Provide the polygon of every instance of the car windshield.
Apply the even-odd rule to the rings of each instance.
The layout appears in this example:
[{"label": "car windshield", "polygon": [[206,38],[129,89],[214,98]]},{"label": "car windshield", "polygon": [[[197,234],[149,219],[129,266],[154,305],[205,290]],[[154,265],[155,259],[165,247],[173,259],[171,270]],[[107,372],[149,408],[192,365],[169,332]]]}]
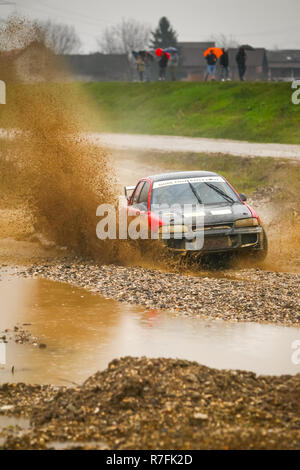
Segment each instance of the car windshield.
[{"label": "car windshield", "polygon": [[170,206],[174,204],[178,204],[182,206],[186,204],[202,204],[206,205],[219,204],[231,204],[235,202],[239,202],[239,198],[227,182],[226,182],[220,177],[213,178],[201,178],[191,178],[182,182],[179,180],[154,183],[153,188],[152,204],[166,204]]}]

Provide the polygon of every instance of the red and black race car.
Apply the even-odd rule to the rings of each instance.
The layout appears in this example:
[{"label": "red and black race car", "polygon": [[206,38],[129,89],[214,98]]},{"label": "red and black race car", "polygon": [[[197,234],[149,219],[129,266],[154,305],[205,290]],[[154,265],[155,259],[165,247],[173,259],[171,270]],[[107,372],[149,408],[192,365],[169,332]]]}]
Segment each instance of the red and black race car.
[{"label": "red and black race car", "polygon": [[[160,238],[164,245],[174,250],[184,252],[189,251],[196,252],[200,254],[232,252],[245,252],[254,254],[260,259],[264,259],[267,253],[267,237],[258,215],[246,202],[246,195],[238,193],[224,177],[216,173],[203,171],[193,171],[189,172],[164,173],[143,178],[134,186],[125,186],[125,194],[128,204],[126,208],[129,220],[142,216],[152,234],[157,235],[151,238]],[[197,223],[197,218],[200,213],[200,223]],[[197,243],[197,239],[202,239],[201,244]],[[186,207],[193,208],[187,211]]]}]

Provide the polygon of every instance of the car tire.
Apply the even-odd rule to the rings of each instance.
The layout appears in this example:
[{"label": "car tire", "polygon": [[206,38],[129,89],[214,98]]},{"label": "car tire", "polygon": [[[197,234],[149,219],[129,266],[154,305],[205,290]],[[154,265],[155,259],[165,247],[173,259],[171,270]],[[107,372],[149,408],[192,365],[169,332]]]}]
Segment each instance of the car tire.
[{"label": "car tire", "polygon": [[264,229],[265,228],[262,229],[263,233],[262,247],[258,250],[253,250],[251,253],[251,258],[255,260],[260,262],[264,261],[268,253],[268,240],[267,235]]}]

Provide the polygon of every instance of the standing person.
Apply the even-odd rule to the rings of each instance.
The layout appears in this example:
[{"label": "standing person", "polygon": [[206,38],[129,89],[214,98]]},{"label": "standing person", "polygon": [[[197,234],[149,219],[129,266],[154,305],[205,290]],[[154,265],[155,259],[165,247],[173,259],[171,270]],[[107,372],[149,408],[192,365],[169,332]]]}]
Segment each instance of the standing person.
[{"label": "standing person", "polygon": [[229,80],[229,58],[228,51],[226,51],[223,47],[223,53],[220,58],[221,75],[221,79],[222,81]]},{"label": "standing person", "polygon": [[211,80],[215,80],[216,78],[216,70],[217,58],[212,49],[206,57],[207,65],[207,69],[205,77],[205,81],[207,81],[208,77],[211,77]]},{"label": "standing person", "polygon": [[139,79],[142,83],[144,81],[145,63],[141,55],[139,54],[136,60],[137,69],[139,77]]},{"label": "standing person", "polygon": [[162,51],[161,57],[158,63],[159,67],[159,80],[165,80],[166,78],[166,70],[168,62],[168,57],[167,53],[163,52]]},{"label": "standing person", "polygon": [[247,56],[244,48],[242,47],[240,47],[236,56],[236,61],[238,66],[239,76],[241,81],[244,81],[244,77],[246,70],[246,62]]},{"label": "standing person", "polygon": [[170,76],[172,81],[176,81],[176,74],[178,66],[179,60],[178,52],[177,51],[173,51],[172,53],[171,51],[171,56],[168,65],[168,67],[170,71]]},{"label": "standing person", "polygon": [[146,79],[147,82],[150,82],[152,78],[152,70],[153,58],[152,54],[146,51],[145,54],[144,61],[145,65]]}]

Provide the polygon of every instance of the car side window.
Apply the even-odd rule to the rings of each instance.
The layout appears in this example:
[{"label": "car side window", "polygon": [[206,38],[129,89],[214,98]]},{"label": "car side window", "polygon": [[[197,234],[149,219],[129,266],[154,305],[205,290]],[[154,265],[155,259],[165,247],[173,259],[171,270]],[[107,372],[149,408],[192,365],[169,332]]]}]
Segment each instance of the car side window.
[{"label": "car side window", "polygon": [[144,184],[144,181],[141,181],[136,188],[136,189],[133,196],[132,203],[133,204],[137,204],[139,197],[141,191]]},{"label": "car side window", "polygon": [[147,209],[148,207],[148,198],[150,187],[150,183],[146,181],[141,191],[138,199],[138,203],[140,204],[142,203]]}]

